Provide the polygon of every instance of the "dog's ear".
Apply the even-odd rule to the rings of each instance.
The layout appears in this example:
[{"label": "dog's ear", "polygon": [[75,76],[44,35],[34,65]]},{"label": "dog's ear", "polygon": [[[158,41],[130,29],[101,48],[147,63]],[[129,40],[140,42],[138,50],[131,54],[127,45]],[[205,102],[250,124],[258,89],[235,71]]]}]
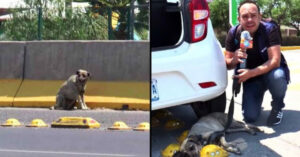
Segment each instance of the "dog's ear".
[{"label": "dog's ear", "polygon": [[76,75],[80,75],[80,70],[77,70],[76,73]]},{"label": "dog's ear", "polygon": [[87,72],[87,75],[90,79],[91,77],[91,76],[90,72]]},{"label": "dog's ear", "polygon": [[197,141],[203,141],[203,139],[201,135],[197,135],[196,137]]},{"label": "dog's ear", "polygon": [[188,149],[188,151],[195,151],[195,146],[194,145],[190,145]]},{"label": "dog's ear", "polygon": [[189,141],[193,141],[192,142],[197,144],[198,145],[202,144],[203,139],[201,135],[191,135],[188,137]]}]

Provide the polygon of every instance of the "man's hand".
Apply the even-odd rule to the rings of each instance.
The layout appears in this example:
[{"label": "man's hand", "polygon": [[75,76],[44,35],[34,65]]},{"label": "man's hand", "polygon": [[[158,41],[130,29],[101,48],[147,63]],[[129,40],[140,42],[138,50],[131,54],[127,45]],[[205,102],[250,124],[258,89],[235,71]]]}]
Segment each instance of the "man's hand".
[{"label": "man's hand", "polygon": [[235,56],[234,54],[233,60],[237,60],[238,63],[243,63],[243,60],[241,59],[246,59],[247,57],[246,49],[240,49],[242,48],[239,49],[235,51]]},{"label": "man's hand", "polygon": [[234,52],[229,52],[227,51],[225,55],[226,61],[226,62],[228,69],[232,69],[235,68],[238,63],[242,63],[243,62],[242,58],[247,58],[247,55],[245,51],[246,50],[238,49]]},{"label": "man's hand", "polygon": [[234,78],[238,78],[239,79],[239,83],[245,82],[247,80],[253,77],[253,74],[251,70],[249,69],[240,69],[236,72],[240,73],[238,75],[234,75]]}]

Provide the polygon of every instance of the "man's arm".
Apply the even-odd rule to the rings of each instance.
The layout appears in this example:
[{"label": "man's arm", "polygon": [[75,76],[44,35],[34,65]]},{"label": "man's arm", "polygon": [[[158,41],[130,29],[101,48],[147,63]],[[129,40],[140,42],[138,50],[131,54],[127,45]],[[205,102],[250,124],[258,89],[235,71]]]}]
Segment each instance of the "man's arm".
[{"label": "man's arm", "polygon": [[253,77],[264,74],[268,72],[273,69],[278,68],[280,66],[281,56],[280,45],[275,45],[270,47],[269,47],[267,51],[268,51],[268,61],[267,61],[263,64],[251,70],[252,76]]},{"label": "man's arm", "polygon": [[266,73],[275,68],[279,67],[280,65],[281,58],[280,45],[276,45],[269,47],[267,51],[268,51],[268,57],[269,59],[263,64],[253,69],[239,69],[238,72],[240,73],[237,77],[239,78],[239,82],[243,82],[249,79],[250,78],[258,76]]}]

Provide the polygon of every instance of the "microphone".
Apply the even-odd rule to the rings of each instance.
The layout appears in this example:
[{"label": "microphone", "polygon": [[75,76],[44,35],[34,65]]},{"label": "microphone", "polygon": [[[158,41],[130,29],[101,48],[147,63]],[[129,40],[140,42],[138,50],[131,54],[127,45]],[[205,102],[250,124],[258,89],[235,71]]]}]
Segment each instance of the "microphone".
[{"label": "microphone", "polygon": [[[248,31],[243,31],[241,34],[240,48],[241,48],[243,52],[246,52],[246,50],[253,47],[253,43],[252,39],[253,39]],[[246,58],[244,58],[242,59],[243,63],[240,63],[240,67],[241,69],[245,69],[246,67]]]}]

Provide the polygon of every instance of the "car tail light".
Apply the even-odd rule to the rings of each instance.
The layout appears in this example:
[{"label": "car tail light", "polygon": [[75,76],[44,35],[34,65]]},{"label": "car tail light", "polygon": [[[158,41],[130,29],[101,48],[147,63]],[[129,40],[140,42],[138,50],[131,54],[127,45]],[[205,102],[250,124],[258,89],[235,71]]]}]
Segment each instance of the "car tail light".
[{"label": "car tail light", "polygon": [[189,7],[191,22],[191,41],[194,42],[200,41],[204,39],[206,37],[207,33],[207,23],[209,16],[209,8],[207,3],[206,0],[191,0]]},{"label": "car tail light", "polygon": [[214,82],[201,82],[203,83],[199,83],[199,86],[202,88],[208,88],[216,86],[216,83]]}]

